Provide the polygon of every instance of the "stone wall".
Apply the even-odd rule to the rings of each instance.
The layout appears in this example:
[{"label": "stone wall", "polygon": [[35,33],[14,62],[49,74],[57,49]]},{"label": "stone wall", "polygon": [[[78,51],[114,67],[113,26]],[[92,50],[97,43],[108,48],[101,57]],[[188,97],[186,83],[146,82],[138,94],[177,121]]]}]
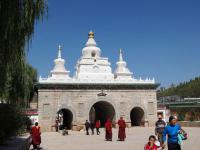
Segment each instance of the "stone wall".
[{"label": "stone wall", "polygon": [[170,108],[170,111],[172,115],[176,115],[180,121],[200,121],[200,108],[196,107],[181,107],[179,108]]},{"label": "stone wall", "polygon": [[38,89],[38,103],[39,123],[42,128],[42,131],[52,131],[54,127],[52,127],[55,123],[56,113],[61,109],[67,109],[71,111],[73,115],[73,120],[72,124],[75,126],[82,126],[87,118],[89,121],[89,112],[92,106],[97,102],[101,101],[105,101],[109,103],[114,107],[115,111],[115,122],[122,115],[127,122],[131,122],[130,117],[130,113],[132,109],[136,107],[140,107],[144,112],[144,116],[143,120],[146,125],[153,126],[155,122],[156,118],[157,111],[156,90],[106,90],[102,91],[107,95],[102,96],[98,96],[99,93],[101,93],[101,90],[72,90],[42,89]]},{"label": "stone wall", "polygon": [[177,122],[182,126],[185,127],[200,127],[200,121],[191,121],[193,122],[189,121],[181,121]]}]

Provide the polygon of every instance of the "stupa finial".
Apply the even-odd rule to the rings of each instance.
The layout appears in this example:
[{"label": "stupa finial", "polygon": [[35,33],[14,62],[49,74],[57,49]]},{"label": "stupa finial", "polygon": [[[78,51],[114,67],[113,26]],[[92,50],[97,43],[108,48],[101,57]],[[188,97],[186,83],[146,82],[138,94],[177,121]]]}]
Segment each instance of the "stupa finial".
[{"label": "stupa finial", "polygon": [[94,38],[94,33],[91,29],[89,33],[88,34],[89,39],[90,38]]},{"label": "stupa finial", "polygon": [[58,48],[58,58],[61,58],[61,53],[62,47],[59,43]]},{"label": "stupa finial", "polygon": [[122,49],[120,49],[119,60],[119,61],[123,61],[123,58]]}]

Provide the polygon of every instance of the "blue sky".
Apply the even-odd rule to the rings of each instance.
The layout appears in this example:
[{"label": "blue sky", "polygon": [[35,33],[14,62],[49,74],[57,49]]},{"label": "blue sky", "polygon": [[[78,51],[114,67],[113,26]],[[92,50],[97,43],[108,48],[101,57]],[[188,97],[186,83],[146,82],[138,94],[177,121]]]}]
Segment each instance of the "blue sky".
[{"label": "blue sky", "polygon": [[66,60],[66,68],[71,71],[72,76],[76,62],[81,55],[81,51],[85,44],[89,30],[93,30],[95,34],[95,39],[102,52],[102,56],[108,57],[114,71],[116,61],[118,60],[118,52],[121,47],[124,52],[124,58],[127,62],[128,67],[134,74],[135,78],[155,77],[156,81],[162,84],[160,86],[168,86],[172,83],[176,84],[180,82],[185,81],[200,75],[200,1],[196,0],[121,0],[49,0],[48,18],[36,24],[36,29],[30,47],[28,54],[28,62],[38,70],[38,75],[44,77],[48,75],[54,64],[53,61],[57,55],[57,47],[60,43],[63,47],[62,57]]}]

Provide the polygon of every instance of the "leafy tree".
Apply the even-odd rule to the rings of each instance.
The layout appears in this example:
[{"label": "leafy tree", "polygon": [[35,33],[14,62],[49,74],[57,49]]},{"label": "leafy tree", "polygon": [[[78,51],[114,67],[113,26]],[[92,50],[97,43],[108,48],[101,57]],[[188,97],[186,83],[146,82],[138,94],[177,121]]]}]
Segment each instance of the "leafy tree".
[{"label": "leafy tree", "polygon": [[21,102],[20,100],[24,100],[28,95],[26,95],[28,90],[29,96],[32,86],[30,87],[33,81],[29,79],[34,76],[34,69],[31,69],[30,65],[27,65],[26,60],[26,56],[29,43],[30,42],[34,32],[34,26],[37,21],[42,20],[47,11],[47,0],[0,0],[0,60],[0,97],[9,98],[10,102],[15,104],[20,103],[24,103],[24,101]]}]

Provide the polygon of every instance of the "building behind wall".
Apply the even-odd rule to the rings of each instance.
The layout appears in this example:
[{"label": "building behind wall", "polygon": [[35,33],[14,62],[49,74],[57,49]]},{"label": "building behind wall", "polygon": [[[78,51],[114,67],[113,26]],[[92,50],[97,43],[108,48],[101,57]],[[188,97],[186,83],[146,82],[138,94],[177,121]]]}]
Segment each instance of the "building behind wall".
[{"label": "building behind wall", "polygon": [[65,61],[61,56],[61,45],[58,49],[58,56],[54,61],[55,65],[48,78],[39,78],[38,87],[38,106],[39,122],[42,127],[43,131],[51,131],[57,117],[61,114],[62,118],[62,124],[69,129],[76,129],[84,125],[85,120],[93,121],[100,120],[103,127],[106,119],[110,118],[114,124],[120,116],[123,116],[129,126],[152,125],[154,124],[157,117],[157,112],[156,89],[158,86],[153,79],[136,79],[127,67],[126,63],[123,59],[123,54],[121,49],[119,53],[119,57],[114,74],[112,71],[109,59],[101,56],[101,49],[97,45],[94,39],[94,33],[90,32],[86,45],[82,50],[82,55],[75,66],[76,70],[73,77],[70,77],[69,72],[65,67]]}]

